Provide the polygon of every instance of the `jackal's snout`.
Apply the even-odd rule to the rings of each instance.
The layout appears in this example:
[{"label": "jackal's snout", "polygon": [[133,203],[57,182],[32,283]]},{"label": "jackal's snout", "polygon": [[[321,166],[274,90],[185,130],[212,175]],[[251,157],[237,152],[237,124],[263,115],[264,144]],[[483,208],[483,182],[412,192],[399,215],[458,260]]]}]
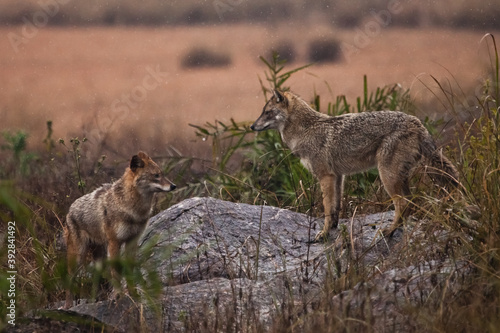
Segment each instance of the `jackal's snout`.
[{"label": "jackal's snout", "polygon": [[153,179],[151,179],[149,185],[153,188],[153,192],[169,192],[175,190],[177,186],[171,181],[166,177],[163,174],[159,168],[158,168],[156,173],[153,175]]},{"label": "jackal's snout", "polygon": [[165,178],[166,179],[166,183],[163,187],[164,191],[163,189],[164,192],[169,192],[175,190],[177,186],[172,182]]},{"label": "jackal's snout", "polygon": [[250,129],[254,131],[258,131],[260,130],[256,127],[256,123],[255,123],[251,125],[250,128]]},{"label": "jackal's snout", "polygon": [[274,94],[264,107],[262,112],[258,119],[249,127],[254,131],[263,131],[269,129],[278,129],[282,127],[287,117],[287,113],[288,101],[286,97],[281,91],[275,90]]},{"label": "jackal's snout", "polygon": [[276,129],[279,121],[280,115],[279,117],[280,111],[278,108],[273,108],[269,109],[265,108],[264,109],[262,113],[259,117],[250,127],[252,130],[257,131],[263,131],[267,129]]},{"label": "jackal's snout", "polygon": [[262,123],[261,118],[263,117],[260,117],[250,126],[251,130],[256,131],[262,131],[268,128],[266,127],[268,126],[264,126],[260,123]]}]

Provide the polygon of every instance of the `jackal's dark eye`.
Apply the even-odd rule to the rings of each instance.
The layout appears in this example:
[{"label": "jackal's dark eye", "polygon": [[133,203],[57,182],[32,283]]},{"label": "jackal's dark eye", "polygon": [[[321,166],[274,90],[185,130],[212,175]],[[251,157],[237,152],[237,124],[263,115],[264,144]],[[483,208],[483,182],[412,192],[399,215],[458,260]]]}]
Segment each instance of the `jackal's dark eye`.
[{"label": "jackal's dark eye", "polygon": [[155,175],[154,173],[154,178],[157,179],[158,179],[162,176],[161,175],[160,173],[156,173]]}]

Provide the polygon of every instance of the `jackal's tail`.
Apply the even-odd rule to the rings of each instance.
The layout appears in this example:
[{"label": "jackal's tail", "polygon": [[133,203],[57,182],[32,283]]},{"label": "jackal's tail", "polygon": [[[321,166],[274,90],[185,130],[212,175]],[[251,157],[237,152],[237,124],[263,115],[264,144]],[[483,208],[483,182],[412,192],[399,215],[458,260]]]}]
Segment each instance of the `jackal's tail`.
[{"label": "jackal's tail", "polygon": [[437,148],[434,142],[430,136],[428,136],[421,142],[421,149],[423,156],[427,159],[430,164],[426,171],[431,177],[436,180],[443,185],[451,184],[455,186],[459,185],[458,178],[458,171],[448,158],[443,155],[442,150]]}]

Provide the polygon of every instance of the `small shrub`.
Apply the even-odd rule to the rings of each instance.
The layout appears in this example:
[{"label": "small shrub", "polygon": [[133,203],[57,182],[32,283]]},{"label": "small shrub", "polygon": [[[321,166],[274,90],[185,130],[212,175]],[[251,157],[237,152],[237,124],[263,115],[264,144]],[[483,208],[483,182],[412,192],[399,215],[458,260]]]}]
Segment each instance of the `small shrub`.
[{"label": "small shrub", "polygon": [[8,131],[2,132],[2,135],[6,143],[1,145],[0,148],[2,150],[11,151],[13,155],[11,162],[11,170],[15,173],[19,171],[22,175],[26,175],[29,171],[30,162],[36,159],[36,154],[32,153],[26,151],[27,145],[28,133],[20,129],[18,132],[12,133]]},{"label": "small shrub", "polygon": [[229,55],[216,52],[210,50],[206,48],[200,47],[196,47],[188,52],[183,58],[182,63],[182,67],[186,68],[207,67],[222,67],[227,66],[231,64],[231,59]]},{"label": "small shrub", "polygon": [[319,39],[312,41],[309,45],[309,55],[308,57],[310,62],[322,63],[331,62],[335,62],[341,60],[342,54],[340,44],[337,40],[333,39]]}]

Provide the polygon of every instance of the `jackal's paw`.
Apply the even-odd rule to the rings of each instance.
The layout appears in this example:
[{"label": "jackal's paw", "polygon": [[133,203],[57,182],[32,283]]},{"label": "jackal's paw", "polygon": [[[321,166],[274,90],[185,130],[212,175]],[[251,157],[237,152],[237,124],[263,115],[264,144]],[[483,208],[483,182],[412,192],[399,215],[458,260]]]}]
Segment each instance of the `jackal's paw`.
[{"label": "jackal's paw", "polygon": [[394,227],[392,226],[381,230],[383,236],[387,238],[391,238],[394,234],[397,229],[398,231],[398,227]]},{"label": "jackal's paw", "polygon": [[114,301],[118,301],[123,298],[127,295],[125,291],[121,291],[114,289],[113,289],[110,294],[109,297],[110,300]]},{"label": "jackal's paw", "polygon": [[64,305],[58,308],[60,310],[67,310],[71,308],[72,306],[73,308],[73,301],[66,301]]},{"label": "jackal's paw", "polygon": [[109,299],[112,300],[117,300],[119,297],[119,293],[114,289],[110,292],[109,297]]},{"label": "jackal's paw", "polygon": [[326,242],[328,240],[329,236],[328,232],[325,232],[324,230],[320,230],[322,231],[318,232],[314,239],[313,243]]}]

